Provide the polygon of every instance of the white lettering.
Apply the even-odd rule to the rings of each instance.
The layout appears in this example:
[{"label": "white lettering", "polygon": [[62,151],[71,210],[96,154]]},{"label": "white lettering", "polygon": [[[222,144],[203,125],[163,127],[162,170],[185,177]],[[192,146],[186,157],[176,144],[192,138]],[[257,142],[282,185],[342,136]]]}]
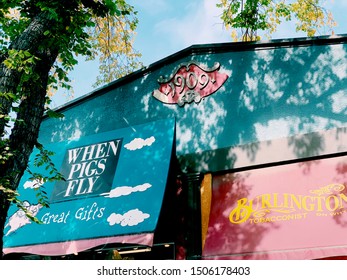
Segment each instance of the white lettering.
[{"label": "white lettering", "polygon": [[71,180],[73,177],[74,173],[79,171],[81,168],[81,164],[77,163],[75,164],[74,164],[71,166],[70,173],[67,180]]},{"label": "white lettering", "polygon": [[70,166],[67,176],[67,184],[64,197],[69,197],[75,195],[80,195],[93,193],[95,185],[100,176],[105,172],[106,168],[107,158],[111,156],[117,156],[119,147],[122,140],[118,139],[119,140],[110,141],[91,145],[68,150],[68,163]]},{"label": "white lettering", "polygon": [[92,205],[88,205],[84,207],[79,208],[75,213],[75,218],[78,220],[84,221],[95,220],[95,219],[103,217],[105,207],[100,208],[96,202],[95,201]]},{"label": "white lettering", "polygon": [[63,212],[59,214],[52,214],[49,212],[43,215],[41,219],[41,221],[43,224],[58,223],[62,223],[66,224],[68,216],[69,218],[70,212],[70,211],[66,212]]},{"label": "white lettering", "polygon": [[[97,176],[95,177],[89,177],[88,180],[89,184],[88,193],[91,193],[93,190],[93,188],[96,182],[99,178],[101,176]],[[92,179],[95,178],[95,180]]]},{"label": "white lettering", "polygon": [[75,186],[76,185],[77,185],[79,180],[72,180],[68,182],[68,184],[64,197],[70,196]]},{"label": "white lettering", "polygon": [[[93,158],[94,149],[96,145],[92,145],[90,146],[84,147],[84,151],[83,156],[81,161],[86,161],[87,159],[86,160],[87,156],[89,161],[90,160],[94,159]],[[99,144],[97,145],[101,145],[103,144]]]},{"label": "white lettering", "polygon": [[109,145],[107,153],[107,155],[105,156],[109,157],[110,153],[110,149],[112,149],[114,155],[117,155],[117,152],[120,140],[117,140],[117,144],[116,145],[114,141],[110,142],[109,141]]},{"label": "white lettering", "polygon": [[68,151],[69,164],[71,164],[71,162],[75,163],[77,159],[83,148],[78,148],[69,150]]}]

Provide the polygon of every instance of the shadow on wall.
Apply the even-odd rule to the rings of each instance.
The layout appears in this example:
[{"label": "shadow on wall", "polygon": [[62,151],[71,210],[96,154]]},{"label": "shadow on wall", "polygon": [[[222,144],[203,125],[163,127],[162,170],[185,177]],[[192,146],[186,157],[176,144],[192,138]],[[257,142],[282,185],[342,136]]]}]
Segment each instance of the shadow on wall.
[{"label": "shadow on wall", "polygon": [[[236,163],[246,157],[249,165],[271,162],[272,159],[263,161],[259,159],[263,149],[270,151],[270,146],[279,139],[288,139],[283,151],[275,151],[281,153],[285,152],[292,154],[290,159],[310,157],[324,154],[328,144],[319,132],[347,126],[347,92],[346,88],[347,76],[347,54],[345,45],[329,45],[325,46],[299,47],[258,50],[254,52],[248,52],[232,53],[220,55],[221,59],[225,61],[225,57],[229,56],[227,69],[231,69],[229,78],[221,90],[205,101],[203,109],[195,104],[194,126],[190,119],[192,114],[187,114],[180,115],[178,123],[180,127],[177,134],[178,142],[178,154],[182,167],[188,171],[193,170],[220,170],[241,167]],[[235,147],[240,147],[244,153],[235,152]],[[206,127],[212,120],[211,129],[206,131]],[[206,56],[205,61],[211,60],[212,56]],[[205,114],[197,114],[199,110],[204,110]],[[341,129],[335,135],[343,133]],[[268,144],[260,145],[261,141]]]},{"label": "shadow on wall", "polygon": [[[241,174],[226,174],[228,175],[218,177],[214,179],[214,187],[212,205],[213,212],[211,213],[214,223],[208,227],[208,239],[212,240],[206,244],[204,250],[206,256],[209,256],[210,252],[218,253],[218,258],[228,257],[231,254],[237,254],[241,252],[245,253],[244,255],[240,254],[239,258],[244,259],[253,259],[254,256],[245,254],[255,252],[264,236],[270,231],[279,227],[273,223],[251,224],[247,223],[239,224],[230,230],[230,222],[225,222],[229,219],[229,215],[232,205],[237,205],[237,200],[241,197],[249,197],[252,186],[246,183],[246,177]],[[221,201],[227,201],[230,205],[230,209],[226,209],[225,204]],[[262,255],[262,259],[267,259],[267,255],[265,251]],[[246,213],[239,213],[242,215]]]},{"label": "shadow on wall", "polygon": [[[42,143],[61,141],[129,126],[164,118],[175,118],[177,123],[176,130],[177,155],[180,159],[181,168],[185,171],[213,170],[218,160],[218,168],[231,169],[240,157],[239,153],[233,153],[233,147],[241,147],[249,162],[258,163],[258,155],[264,147],[258,142],[266,142],[270,145],[272,140],[304,134],[304,136],[289,140],[286,148],[298,157],[319,155],[325,147],[324,140],[318,135],[307,134],[347,126],[347,59],[346,44],[335,45],[318,45],[268,48],[220,53],[196,54],[149,70],[141,76],[111,85],[81,102],[62,111],[66,117],[62,120],[45,120],[42,126],[40,137]],[[160,86],[157,81],[160,76],[169,76],[178,64],[194,60],[208,67],[217,62],[222,63],[219,71],[228,74],[229,78],[218,91],[197,104],[193,102],[182,107],[162,103],[152,97],[152,92]]]}]

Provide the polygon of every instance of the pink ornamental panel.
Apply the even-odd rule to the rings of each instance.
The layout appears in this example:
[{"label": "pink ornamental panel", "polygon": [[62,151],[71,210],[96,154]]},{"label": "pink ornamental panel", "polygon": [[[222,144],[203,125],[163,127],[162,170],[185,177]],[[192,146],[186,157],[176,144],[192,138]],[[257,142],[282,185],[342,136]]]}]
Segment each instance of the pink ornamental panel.
[{"label": "pink ornamental panel", "polygon": [[169,104],[177,104],[182,107],[184,104],[193,102],[198,103],[204,98],[216,92],[224,83],[229,78],[227,74],[219,72],[220,64],[216,63],[211,69],[197,62],[191,61],[192,62],[180,64],[175,72],[167,78],[162,77],[158,79],[160,85],[158,89],[153,92],[153,96],[161,102]]}]

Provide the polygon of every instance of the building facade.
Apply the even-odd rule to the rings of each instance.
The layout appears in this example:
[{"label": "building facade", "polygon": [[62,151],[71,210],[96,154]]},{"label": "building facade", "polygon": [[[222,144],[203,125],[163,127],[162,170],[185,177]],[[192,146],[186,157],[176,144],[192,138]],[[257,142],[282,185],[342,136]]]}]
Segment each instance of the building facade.
[{"label": "building facade", "polygon": [[[12,208],[9,213],[9,225],[5,230],[5,254],[14,257],[29,254],[44,256],[105,256],[104,252],[115,249],[124,256],[129,252],[133,258],[214,259],[306,259],[343,258],[347,252],[347,36],[307,38],[251,43],[232,43],[192,46],[67,104],[56,110],[65,116],[60,119],[45,118],[41,126],[39,142],[56,153],[52,159],[67,180],[56,183],[45,183],[51,206],[48,210],[40,207],[32,194],[37,185],[30,181],[29,173],[23,176],[20,190],[27,199],[27,205],[42,223],[36,224],[21,219],[18,209]],[[34,236],[29,235],[32,231],[41,233]]]}]

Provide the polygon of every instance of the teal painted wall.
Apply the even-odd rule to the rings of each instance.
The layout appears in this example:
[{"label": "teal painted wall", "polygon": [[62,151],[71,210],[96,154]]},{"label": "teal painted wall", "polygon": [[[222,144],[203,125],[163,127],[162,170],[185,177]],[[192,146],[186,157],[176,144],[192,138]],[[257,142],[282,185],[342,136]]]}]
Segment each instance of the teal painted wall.
[{"label": "teal painted wall", "polygon": [[[130,77],[123,83],[115,83],[61,110],[65,116],[64,120],[45,119],[41,128],[40,139],[41,143],[49,143],[103,132],[165,118],[175,118],[177,123],[176,128],[176,150],[182,169],[188,171],[214,171],[233,168],[236,157],[231,151],[231,147],[241,147],[251,162],[259,150],[259,143],[298,135],[335,129],[347,129],[347,42],[331,44],[327,39],[324,44],[311,44],[289,43],[285,46],[280,46],[274,42],[267,45],[255,44],[243,50],[236,44],[220,45],[189,54],[185,53],[160,62],[154,67],[143,71],[144,75],[134,79]],[[160,76],[168,76],[176,69],[178,65],[192,60],[198,61],[211,68],[218,61],[221,65],[220,72],[228,74],[229,78],[220,89],[197,104],[193,103],[180,107],[176,105],[165,105],[152,97],[152,92],[159,87],[157,80]],[[306,148],[295,143],[294,152],[303,155],[318,154],[322,144],[310,145],[308,154],[301,150]]]}]

